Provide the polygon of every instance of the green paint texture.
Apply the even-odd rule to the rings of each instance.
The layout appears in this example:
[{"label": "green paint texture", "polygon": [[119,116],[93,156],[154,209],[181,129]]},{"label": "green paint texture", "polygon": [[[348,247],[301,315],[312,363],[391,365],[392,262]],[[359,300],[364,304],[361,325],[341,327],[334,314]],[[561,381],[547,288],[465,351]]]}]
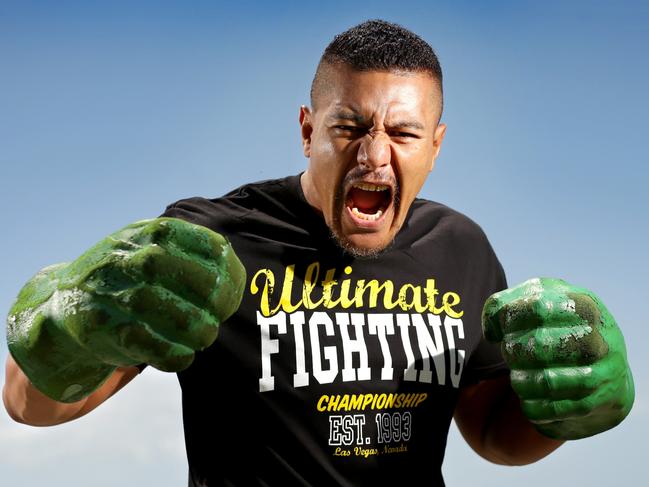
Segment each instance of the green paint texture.
[{"label": "green paint texture", "polygon": [[552,438],[566,440],[588,437],[610,429],[620,423],[630,412],[634,399],[634,383],[627,359],[624,338],[615,320],[597,296],[587,289],[575,287],[560,279],[536,278],[490,296],[485,303],[482,316],[483,332],[489,341],[500,342],[503,356],[509,366],[512,387],[520,398],[523,412],[541,433]]},{"label": "green paint texture", "polygon": [[36,388],[51,398],[61,402],[75,402],[91,394],[119,367],[147,363],[162,371],[181,371],[192,363],[196,351],[206,348],[216,339],[219,325],[236,311],[242,298],[246,277],[244,268],[227,240],[209,229],[174,218],[158,218],[134,223],[108,236],[71,263],[54,265],[41,270],[23,287],[9,313],[7,324],[7,343],[12,356]]}]

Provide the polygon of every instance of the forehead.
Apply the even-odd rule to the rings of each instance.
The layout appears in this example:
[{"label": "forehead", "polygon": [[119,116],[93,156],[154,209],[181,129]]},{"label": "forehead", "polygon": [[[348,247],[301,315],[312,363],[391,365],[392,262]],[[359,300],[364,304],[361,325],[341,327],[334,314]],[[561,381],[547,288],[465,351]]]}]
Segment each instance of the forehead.
[{"label": "forehead", "polygon": [[403,112],[420,117],[436,116],[439,112],[441,100],[437,83],[428,73],[422,72],[387,71],[358,71],[344,65],[327,67],[326,80],[318,97],[317,106],[330,114],[334,112],[339,113],[347,111],[368,116],[372,113],[387,115]]}]

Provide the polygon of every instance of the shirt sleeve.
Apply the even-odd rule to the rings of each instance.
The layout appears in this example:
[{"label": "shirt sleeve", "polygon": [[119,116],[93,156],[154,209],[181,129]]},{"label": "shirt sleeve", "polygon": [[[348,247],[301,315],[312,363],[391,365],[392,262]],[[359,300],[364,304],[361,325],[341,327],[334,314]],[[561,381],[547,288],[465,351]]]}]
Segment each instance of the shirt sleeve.
[{"label": "shirt sleeve", "polygon": [[[477,383],[483,380],[491,379],[508,374],[510,370],[502,356],[500,343],[492,343],[488,341],[482,336],[477,347],[473,352],[467,365],[467,369],[462,376],[461,386],[464,386]],[[493,256],[493,262],[489,267],[490,271],[481,306],[491,294],[495,293],[507,288],[507,282],[504,270],[494,253]]]}]

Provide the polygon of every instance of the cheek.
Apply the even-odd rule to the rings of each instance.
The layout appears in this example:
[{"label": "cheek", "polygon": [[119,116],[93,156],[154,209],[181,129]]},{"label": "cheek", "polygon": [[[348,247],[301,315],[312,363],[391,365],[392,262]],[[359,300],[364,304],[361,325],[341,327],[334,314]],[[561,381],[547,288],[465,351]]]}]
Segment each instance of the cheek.
[{"label": "cheek", "polygon": [[321,129],[314,132],[311,141],[311,150],[312,158],[325,159],[330,159],[336,152],[336,146],[325,130],[324,133]]},{"label": "cheek", "polygon": [[431,145],[427,144],[414,144],[400,154],[399,160],[404,161],[399,167],[399,171],[402,178],[402,182],[410,188],[409,190],[418,193],[430,173],[433,159],[433,149]]},{"label": "cheek", "polygon": [[406,164],[400,167],[400,194],[402,202],[409,204],[413,201],[421,189],[429,173],[428,166],[421,163]]},{"label": "cheek", "polygon": [[[338,143],[334,140],[326,138],[318,140],[312,147],[310,162],[310,166],[315,174],[317,172],[318,180],[323,183],[322,191],[327,193],[334,192],[336,187],[342,182],[345,174],[349,170],[347,161],[351,160],[355,160],[353,153],[354,148],[347,144]],[[325,184],[329,186],[324,187]]]},{"label": "cheek", "polygon": [[336,156],[335,148],[331,142],[320,143],[313,147],[309,163],[309,170],[312,174],[319,201],[319,206],[325,217],[328,224],[332,221],[332,215],[337,212],[336,203],[336,192],[340,186],[342,178],[340,168],[341,164]]}]

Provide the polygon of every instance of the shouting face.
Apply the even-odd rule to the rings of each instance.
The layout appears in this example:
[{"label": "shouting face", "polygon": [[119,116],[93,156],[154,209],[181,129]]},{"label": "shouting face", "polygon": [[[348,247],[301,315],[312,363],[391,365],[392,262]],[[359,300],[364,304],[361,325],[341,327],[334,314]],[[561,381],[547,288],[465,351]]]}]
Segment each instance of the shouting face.
[{"label": "shouting face", "polygon": [[322,214],[331,232],[343,248],[358,256],[374,255],[387,247],[401,227],[411,204],[420,190],[438,155],[446,127],[438,123],[441,109],[440,90],[434,79],[425,72],[356,71],[344,65],[328,66],[326,77],[314,98],[312,110],[301,106],[300,116],[304,153],[310,160],[301,182],[307,201]]}]

